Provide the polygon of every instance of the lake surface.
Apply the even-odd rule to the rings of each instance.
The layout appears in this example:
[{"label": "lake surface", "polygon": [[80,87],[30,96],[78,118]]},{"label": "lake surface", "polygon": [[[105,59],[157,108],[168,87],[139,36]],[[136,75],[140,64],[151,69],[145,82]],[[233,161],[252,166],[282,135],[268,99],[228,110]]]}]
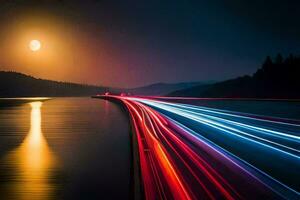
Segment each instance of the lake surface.
[{"label": "lake surface", "polygon": [[129,123],[127,115],[118,105],[104,100],[87,98],[54,98],[56,99],[13,104],[14,100],[8,103],[0,105],[0,199],[28,199],[32,200],[39,199],[128,199],[130,195],[130,186],[131,182],[130,175],[130,144]]}]

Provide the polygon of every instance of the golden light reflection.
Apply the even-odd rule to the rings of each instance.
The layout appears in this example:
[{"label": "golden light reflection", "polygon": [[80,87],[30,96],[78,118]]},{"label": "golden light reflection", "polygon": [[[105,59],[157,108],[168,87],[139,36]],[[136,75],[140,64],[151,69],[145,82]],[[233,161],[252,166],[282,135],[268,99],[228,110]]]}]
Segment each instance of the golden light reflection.
[{"label": "golden light reflection", "polygon": [[12,165],[16,165],[11,168],[15,168],[15,179],[11,185],[8,191],[8,195],[16,199],[49,199],[52,195],[55,188],[50,181],[50,174],[51,170],[55,168],[56,164],[53,154],[50,149],[45,138],[42,133],[41,126],[41,110],[42,102],[30,102],[31,110],[31,121],[30,130],[28,134],[22,143],[17,149],[13,151],[7,156],[7,161]]}]

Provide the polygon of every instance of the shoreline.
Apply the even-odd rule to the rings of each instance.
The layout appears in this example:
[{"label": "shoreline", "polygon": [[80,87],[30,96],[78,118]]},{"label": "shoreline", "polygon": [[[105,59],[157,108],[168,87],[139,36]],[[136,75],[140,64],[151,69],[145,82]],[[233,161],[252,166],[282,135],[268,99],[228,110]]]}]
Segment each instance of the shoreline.
[{"label": "shoreline", "polygon": [[134,197],[129,199],[131,199],[140,200],[138,199],[143,199],[143,189],[141,172],[140,167],[139,157],[138,144],[136,134],[134,128],[132,128],[132,120],[127,108],[122,102],[122,101],[115,98],[103,96],[92,96],[91,98],[107,100],[117,104],[121,106],[121,108],[125,110],[128,116],[129,120],[130,133],[129,137],[130,137],[131,165],[130,169],[132,176],[132,181],[130,185],[131,189],[131,198],[132,196]]}]

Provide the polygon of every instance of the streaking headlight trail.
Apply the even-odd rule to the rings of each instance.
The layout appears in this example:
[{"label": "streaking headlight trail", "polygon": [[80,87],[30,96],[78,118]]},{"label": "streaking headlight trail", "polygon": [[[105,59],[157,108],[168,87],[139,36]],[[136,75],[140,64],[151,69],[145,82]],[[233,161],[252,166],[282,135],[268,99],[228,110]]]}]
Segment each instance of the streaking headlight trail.
[{"label": "streaking headlight trail", "polygon": [[265,118],[244,113],[240,113],[185,104],[175,103],[147,98],[109,96],[124,102],[130,114],[133,128],[137,138],[140,168],[144,194],[145,199],[299,199],[300,181],[300,124],[295,121],[277,119],[269,117]]}]

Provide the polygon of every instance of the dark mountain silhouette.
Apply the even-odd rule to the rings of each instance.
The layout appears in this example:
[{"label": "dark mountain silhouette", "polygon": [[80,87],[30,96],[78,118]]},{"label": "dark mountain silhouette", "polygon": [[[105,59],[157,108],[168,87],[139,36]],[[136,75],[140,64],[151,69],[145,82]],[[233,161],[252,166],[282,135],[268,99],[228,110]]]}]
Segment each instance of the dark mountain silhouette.
[{"label": "dark mountain silhouette", "polygon": [[300,83],[299,79],[300,69],[300,57],[291,55],[284,59],[279,53],[274,61],[268,56],[260,69],[257,70],[252,76],[248,76],[248,75],[209,85],[192,87],[187,89],[180,90],[170,93],[169,96],[179,96],[202,97],[208,97],[249,98],[268,98],[291,99],[300,99]]},{"label": "dark mountain silhouette", "polygon": [[166,95],[170,93],[175,91],[184,89],[189,88],[195,86],[205,85],[209,83],[213,83],[213,81],[209,81],[205,82],[191,82],[171,83],[156,83],[140,87],[127,89],[115,89],[114,93],[115,92],[125,92],[129,93],[133,95]]},{"label": "dark mountain silhouette", "polygon": [[93,95],[97,93],[103,93],[107,89],[104,87],[100,87],[87,85],[55,81],[39,79],[21,73],[0,71],[0,97],[28,97],[45,96],[49,97],[56,96],[88,96]]},{"label": "dark mountain silhouette", "polygon": [[114,88],[102,87],[87,85],[64,82],[53,81],[49,80],[39,79],[31,76],[16,72],[12,72],[0,71],[0,97],[28,97],[45,96],[49,97],[60,96],[89,96],[97,94],[102,94],[108,91],[114,94],[126,93],[130,93],[134,95],[165,95],[176,90],[188,88],[194,86],[202,85],[208,83],[208,82],[194,82],[172,83],[173,84],[165,83],[157,83],[141,87],[125,89],[123,88]]}]

